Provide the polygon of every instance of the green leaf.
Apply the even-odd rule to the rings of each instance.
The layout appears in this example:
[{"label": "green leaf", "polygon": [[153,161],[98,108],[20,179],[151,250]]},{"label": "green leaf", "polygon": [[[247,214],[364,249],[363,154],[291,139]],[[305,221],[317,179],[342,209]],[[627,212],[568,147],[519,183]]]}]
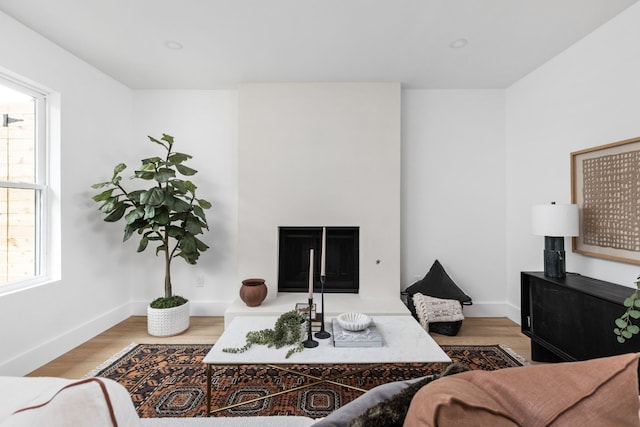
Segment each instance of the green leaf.
[{"label": "green leaf", "polygon": [[165,225],[169,223],[170,222],[170,218],[169,213],[166,207],[162,206],[160,208],[156,207],[156,213],[153,219],[154,223]]},{"label": "green leaf", "polygon": [[149,140],[156,143],[162,146],[167,149],[169,149],[169,146],[157,139],[150,136],[148,136]]},{"label": "green leaf", "polygon": [[184,184],[185,186],[190,193],[195,195],[195,192],[197,188],[191,181],[188,180],[184,182]]},{"label": "green leaf", "polygon": [[205,251],[210,247],[204,243],[200,240],[196,238],[195,239],[198,251],[204,252]]},{"label": "green leaf", "polygon": [[186,194],[188,190],[183,181],[179,179],[172,179],[169,183],[179,193],[182,194]]},{"label": "green leaf", "polygon": [[163,159],[157,156],[153,157],[144,159],[141,160],[142,165],[140,170],[150,171],[151,170],[155,170],[155,165],[159,163],[163,162]]},{"label": "green leaf", "polygon": [[127,205],[123,204],[119,206],[104,219],[104,221],[109,222],[115,222],[121,219],[125,212],[127,207]]},{"label": "green leaf", "polygon": [[104,188],[104,187],[112,184],[112,182],[110,181],[106,182],[104,182],[93,184],[91,186],[91,188],[96,189]]},{"label": "green leaf", "polygon": [[153,180],[155,176],[155,172],[151,171],[136,171],[135,174],[136,177],[139,178],[146,180]]},{"label": "green leaf", "polygon": [[185,234],[184,230],[180,227],[176,226],[171,226],[171,225],[166,227],[167,232],[170,237],[177,238],[181,237]]},{"label": "green leaf", "polygon": [[200,224],[200,221],[195,217],[189,217],[185,222],[184,226],[187,231],[194,235],[201,234],[202,232],[202,228]]},{"label": "green leaf", "polygon": [[626,322],[620,318],[617,318],[615,321],[616,326],[617,326],[622,329],[625,328],[626,328],[627,324],[627,322]]},{"label": "green leaf", "polygon": [[166,168],[162,168],[158,170],[159,171],[155,174],[154,178],[157,182],[161,182],[162,183],[167,182],[174,177],[175,177],[175,173],[176,172],[171,169]]},{"label": "green leaf", "polygon": [[144,208],[144,215],[143,219],[147,220],[152,219],[155,217],[155,207],[151,205],[145,205]]},{"label": "green leaf", "polygon": [[616,335],[620,335],[621,333],[620,329],[618,328],[614,328],[614,330],[613,330]]},{"label": "green leaf", "polygon": [[108,199],[99,207],[99,211],[100,211],[104,213],[109,213],[116,209],[119,204],[119,198],[117,197],[112,197]]},{"label": "green leaf", "polygon": [[627,330],[623,330],[622,332],[622,336],[627,339],[633,338],[632,337],[632,333]]},{"label": "green leaf", "polygon": [[120,163],[114,167],[114,172],[113,176],[115,177],[127,168],[127,165],[123,163]]},{"label": "green leaf", "polygon": [[617,341],[621,344],[625,343],[626,339],[621,336],[618,336],[617,339]]},{"label": "green leaf", "polygon": [[[191,209],[191,205],[183,200],[179,198],[171,196],[169,196],[170,200],[170,204],[168,203],[167,203],[174,211],[179,213],[183,212],[187,212]],[[167,202],[165,199],[165,203]]]},{"label": "green leaf", "polygon": [[631,310],[630,309],[629,314],[633,319],[639,319],[640,317],[640,311],[638,310]]},{"label": "green leaf", "polygon": [[174,141],[174,137],[170,135],[166,134],[163,133],[162,140],[165,141],[171,145],[169,146],[173,145]]},{"label": "green leaf", "polygon": [[125,225],[125,231],[123,239],[123,242],[126,242],[132,235],[134,231],[134,228],[127,225],[126,227]]},{"label": "green leaf", "polygon": [[125,220],[127,224],[131,225],[137,220],[143,217],[144,215],[144,209],[140,207],[138,207],[125,215]]},{"label": "green leaf", "polygon": [[184,153],[180,153],[176,152],[177,153],[172,153],[168,158],[169,162],[174,165],[180,164],[181,163],[192,158],[192,156]]},{"label": "green leaf", "polygon": [[95,201],[98,202],[106,200],[110,198],[115,188],[111,188],[96,195],[91,198]]},{"label": "green leaf", "polygon": [[208,201],[204,199],[198,199],[197,201],[199,206],[203,208],[204,209],[210,209],[212,206],[212,204]]},{"label": "green leaf", "polygon": [[191,168],[180,164],[176,164],[175,166],[176,168],[182,175],[189,176],[195,175],[197,172],[197,170]]},{"label": "green leaf", "polygon": [[636,308],[640,308],[640,299],[635,299],[634,301],[634,305]]},{"label": "green leaf", "polygon": [[151,205],[156,207],[162,205],[165,199],[165,194],[163,190],[159,187],[155,187],[148,191],[143,191],[140,196],[140,203],[144,205]]},{"label": "green leaf", "polygon": [[128,193],[127,196],[130,200],[136,203],[138,203],[140,202],[140,198],[141,194],[146,190],[136,190]]},{"label": "green leaf", "polygon": [[634,303],[632,298],[630,297],[626,297],[623,303],[624,307],[628,307],[626,308],[632,307]]},{"label": "green leaf", "polygon": [[634,335],[639,333],[640,331],[640,327],[636,325],[630,325],[628,328],[629,331]]},{"label": "green leaf", "polygon": [[203,210],[200,206],[195,205],[194,207],[193,205],[193,213],[197,216],[201,218],[206,225],[206,218],[205,214]]},{"label": "green leaf", "polygon": [[145,250],[149,242],[149,239],[145,237],[144,237],[140,240],[139,245],[137,251],[137,252],[141,252]]},{"label": "green leaf", "polygon": [[179,245],[180,249],[188,254],[192,253],[197,252],[197,245],[194,236],[189,234],[185,234],[183,238],[180,240]]}]

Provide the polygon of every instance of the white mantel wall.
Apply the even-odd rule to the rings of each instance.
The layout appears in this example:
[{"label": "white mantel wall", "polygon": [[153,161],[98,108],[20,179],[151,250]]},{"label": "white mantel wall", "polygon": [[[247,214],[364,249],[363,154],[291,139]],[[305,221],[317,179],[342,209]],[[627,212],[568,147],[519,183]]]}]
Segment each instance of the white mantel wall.
[{"label": "white mantel wall", "polygon": [[263,277],[269,287],[269,297],[273,298],[277,290],[278,226],[360,226],[360,294],[366,297],[399,299],[400,279],[400,85],[383,83],[322,83],[318,84],[247,84],[239,87],[238,200],[238,273],[240,278]]}]

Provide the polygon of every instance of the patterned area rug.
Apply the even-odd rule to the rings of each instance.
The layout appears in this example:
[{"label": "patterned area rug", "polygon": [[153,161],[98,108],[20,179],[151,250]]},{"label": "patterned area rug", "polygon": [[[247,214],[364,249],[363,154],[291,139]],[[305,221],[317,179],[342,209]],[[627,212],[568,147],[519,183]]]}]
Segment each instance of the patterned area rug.
[{"label": "patterned area rug", "polygon": [[[292,365],[285,370],[263,365],[214,366],[212,378],[212,408],[220,409],[211,416],[249,416],[298,415],[315,418],[323,417],[361,395],[367,390],[384,383],[439,373],[444,367],[439,363],[415,364],[399,363],[372,366],[352,365]],[[137,411],[141,417],[196,417],[206,416],[206,366],[201,363],[212,345],[176,345],[140,344],[129,347],[95,370],[90,375],[110,378],[124,385],[129,391]],[[472,369],[491,370],[525,365],[526,361],[506,347],[498,345],[480,346],[460,346],[442,345],[443,349],[452,360],[462,363]],[[325,378],[336,377],[335,384],[323,383],[315,385],[310,376]],[[282,392],[293,387],[300,387],[296,391]]]}]

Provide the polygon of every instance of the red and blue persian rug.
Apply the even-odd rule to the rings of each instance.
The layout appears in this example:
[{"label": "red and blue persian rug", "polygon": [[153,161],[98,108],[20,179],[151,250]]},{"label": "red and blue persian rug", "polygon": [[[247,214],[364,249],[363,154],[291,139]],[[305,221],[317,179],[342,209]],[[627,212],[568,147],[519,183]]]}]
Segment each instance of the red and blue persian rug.
[{"label": "red and blue persian rug", "polygon": [[[279,367],[260,365],[213,366],[212,385],[212,416],[255,416],[296,415],[317,418],[325,416],[376,386],[393,381],[405,380],[440,373],[445,367],[440,363],[399,363],[367,366],[348,364],[320,365],[290,365],[283,369]],[[127,388],[140,417],[206,417],[206,366],[202,362],[212,345],[156,344],[138,344],[128,347],[89,375],[113,379]],[[527,361],[502,345],[442,345],[443,349],[453,361],[458,362],[472,369],[492,370],[525,365]],[[317,382],[318,378],[332,378],[332,381]]]}]

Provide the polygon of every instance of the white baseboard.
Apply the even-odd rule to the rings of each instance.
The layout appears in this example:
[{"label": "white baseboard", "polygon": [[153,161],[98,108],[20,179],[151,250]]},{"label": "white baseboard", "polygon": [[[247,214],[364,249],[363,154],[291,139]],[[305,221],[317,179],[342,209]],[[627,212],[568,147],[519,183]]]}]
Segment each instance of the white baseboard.
[{"label": "white baseboard", "polygon": [[475,302],[474,300],[473,305],[463,307],[463,314],[467,317],[506,317],[520,325],[520,308],[513,305],[507,302]]},{"label": "white baseboard", "polygon": [[36,346],[0,364],[0,375],[13,376],[23,376],[31,372],[92,338],[109,328],[131,316],[131,305],[127,303],[79,325],[73,329],[52,338],[45,342],[40,343]]}]

